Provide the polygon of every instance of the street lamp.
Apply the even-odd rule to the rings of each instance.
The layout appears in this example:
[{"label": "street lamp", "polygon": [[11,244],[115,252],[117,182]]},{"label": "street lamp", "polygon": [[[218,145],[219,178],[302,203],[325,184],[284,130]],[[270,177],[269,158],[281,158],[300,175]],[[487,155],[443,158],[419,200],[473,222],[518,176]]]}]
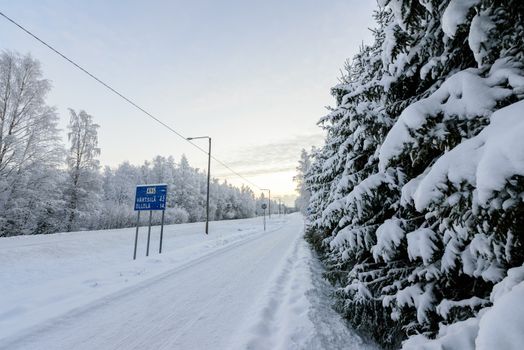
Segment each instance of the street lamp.
[{"label": "street lamp", "polygon": [[261,191],[268,191],[269,193],[268,209],[269,211],[269,220],[271,217],[271,193],[270,189],[261,189]]},{"label": "street lamp", "polygon": [[204,139],[208,138],[208,161],[207,182],[207,189],[206,210],[206,218],[205,233],[208,234],[209,222],[209,212],[210,180],[210,174],[211,152],[211,137],[207,136],[202,136],[200,137],[188,137],[187,140]]}]

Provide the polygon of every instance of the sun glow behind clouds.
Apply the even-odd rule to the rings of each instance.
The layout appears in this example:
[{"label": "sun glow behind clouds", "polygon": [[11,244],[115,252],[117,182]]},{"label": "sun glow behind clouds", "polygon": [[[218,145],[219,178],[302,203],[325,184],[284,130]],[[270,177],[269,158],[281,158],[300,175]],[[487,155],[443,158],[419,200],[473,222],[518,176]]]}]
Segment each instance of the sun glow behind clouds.
[{"label": "sun glow behind clouds", "polygon": [[[296,174],[296,169],[302,148],[309,152],[313,146],[319,146],[324,138],[323,132],[314,133],[290,136],[288,139],[274,140],[266,144],[258,145],[230,152],[232,158],[225,162],[253,183],[264,188],[271,188],[273,198],[281,197],[283,201],[286,196],[286,205],[293,205],[294,198],[297,195],[295,191],[296,184],[294,183],[293,178]],[[242,179],[237,176],[233,175],[226,169],[217,164],[215,169],[211,169],[212,176],[221,180],[225,180],[234,185],[249,185]]]},{"label": "sun glow behind clouds", "polygon": [[[287,171],[274,172],[255,175],[250,175],[246,176],[247,179],[257,184],[270,184],[269,188],[271,189],[271,195],[273,199],[281,198],[284,203],[289,206],[294,205],[294,198],[296,197],[296,193],[292,190],[296,187],[293,178],[296,174],[296,170],[285,170]],[[236,176],[217,177],[221,180],[227,180],[231,185],[240,186],[246,182]],[[256,195],[260,194],[256,191],[254,191]]]}]

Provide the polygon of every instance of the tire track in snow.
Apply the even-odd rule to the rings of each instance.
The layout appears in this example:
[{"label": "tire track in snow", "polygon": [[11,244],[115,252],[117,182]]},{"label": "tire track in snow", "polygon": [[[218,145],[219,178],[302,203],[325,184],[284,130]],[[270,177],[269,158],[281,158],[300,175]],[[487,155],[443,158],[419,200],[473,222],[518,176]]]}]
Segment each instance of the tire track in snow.
[{"label": "tire track in snow", "polygon": [[[170,344],[176,344],[178,339],[182,336],[198,322],[206,314],[208,307],[214,303],[216,299],[210,299],[205,305],[202,311],[190,320],[183,329],[177,332],[178,333],[174,338],[170,339]],[[258,259],[254,261],[252,265],[255,266],[259,264],[263,260],[266,258],[266,254],[272,250],[279,245],[281,239],[273,241],[271,246],[266,247],[263,252]],[[252,273],[253,268],[245,269],[242,274],[237,277],[241,279],[248,276]],[[222,289],[216,296],[219,300],[223,296],[228,293],[228,290]],[[274,232],[279,230],[274,230],[267,233]],[[167,350],[171,347],[166,347]]]},{"label": "tire track in snow", "polygon": [[278,276],[274,280],[272,285],[266,293],[262,308],[258,315],[256,323],[247,331],[252,335],[249,341],[240,347],[252,350],[281,349],[300,349],[304,344],[304,338],[310,336],[313,326],[308,317],[309,304],[305,292],[310,287],[308,280],[307,262],[300,253],[303,243],[303,235],[299,234],[291,247]]}]

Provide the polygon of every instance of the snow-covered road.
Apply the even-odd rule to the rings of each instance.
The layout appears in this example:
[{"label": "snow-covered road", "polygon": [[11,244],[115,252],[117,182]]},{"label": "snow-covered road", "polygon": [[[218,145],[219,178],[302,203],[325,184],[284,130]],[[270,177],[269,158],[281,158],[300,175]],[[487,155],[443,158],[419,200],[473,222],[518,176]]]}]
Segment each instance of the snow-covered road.
[{"label": "snow-covered road", "polygon": [[337,315],[330,310],[322,293],[322,283],[314,272],[317,267],[302,236],[303,221],[299,214],[271,220],[267,233],[261,230],[259,219],[242,220],[214,223],[209,238],[198,234],[199,225],[172,225],[166,231],[165,254],[129,261],[132,244],[132,230],[118,230],[4,239],[0,241],[1,257],[0,277],[5,283],[5,297],[0,303],[0,347],[8,349],[302,349],[369,348],[345,328]]}]

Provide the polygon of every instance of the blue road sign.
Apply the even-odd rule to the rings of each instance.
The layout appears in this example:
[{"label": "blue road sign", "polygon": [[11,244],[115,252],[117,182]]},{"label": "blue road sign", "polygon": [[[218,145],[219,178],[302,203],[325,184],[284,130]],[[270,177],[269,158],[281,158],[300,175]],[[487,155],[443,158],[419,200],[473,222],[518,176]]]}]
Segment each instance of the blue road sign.
[{"label": "blue road sign", "polygon": [[166,184],[155,184],[153,185],[138,185],[136,188],[135,204],[134,211],[151,210],[165,210],[166,206],[167,186]]}]

